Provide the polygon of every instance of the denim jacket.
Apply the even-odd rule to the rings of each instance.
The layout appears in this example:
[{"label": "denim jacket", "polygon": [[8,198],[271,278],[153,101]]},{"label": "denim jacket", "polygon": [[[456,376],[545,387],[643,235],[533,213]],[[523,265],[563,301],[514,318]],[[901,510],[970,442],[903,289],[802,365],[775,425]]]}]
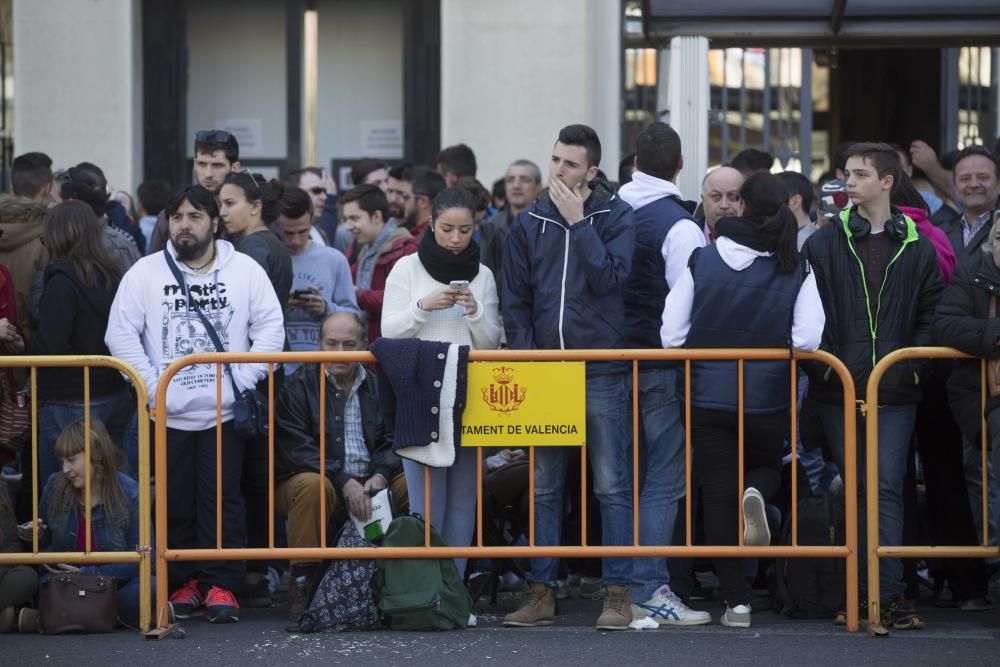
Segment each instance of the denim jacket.
[{"label": "denim jacket", "polygon": [[[124,494],[128,512],[116,517],[108,517],[102,504],[95,505],[91,511],[92,529],[97,551],[134,551],[139,543],[139,491],[137,482],[118,471],[116,476]],[[79,505],[75,502],[68,507],[56,508],[50,506],[56,482],[62,473],[54,473],[47,481],[39,507],[39,516],[49,528],[39,537],[45,545],[45,551],[60,552],[76,552],[78,521],[77,513]],[[114,577],[120,587],[139,575],[139,563],[115,563],[81,568],[84,572],[106,574]]]}]

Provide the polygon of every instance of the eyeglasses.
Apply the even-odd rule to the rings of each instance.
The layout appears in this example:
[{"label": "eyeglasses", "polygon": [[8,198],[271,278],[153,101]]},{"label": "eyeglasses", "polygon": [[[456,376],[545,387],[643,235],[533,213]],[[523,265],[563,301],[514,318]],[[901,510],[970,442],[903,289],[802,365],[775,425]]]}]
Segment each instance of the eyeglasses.
[{"label": "eyeglasses", "polygon": [[235,139],[235,138],[230,132],[222,130],[203,130],[196,133],[195,139],[196,143],[209,142],[227,143]]},{"label": "eyeglasses", "polygon": [[327,192],[325,188],[321,186],[316,186],[308,189],[307,191],[315,195],[325,194]]}]

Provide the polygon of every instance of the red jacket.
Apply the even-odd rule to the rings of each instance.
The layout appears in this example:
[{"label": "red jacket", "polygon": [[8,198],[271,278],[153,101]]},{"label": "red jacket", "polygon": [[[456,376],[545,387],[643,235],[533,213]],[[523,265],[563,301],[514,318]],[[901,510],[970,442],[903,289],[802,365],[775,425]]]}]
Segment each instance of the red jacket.
[{"label": "red jacket", "polygon": [[[381,318],[385,287],[388,276],[396,262],[402,257],[417,252],[418,242],[406,228],[397,228],[377,251],[370,289],[356,289],[357,304],[368,316],[368,342],[371,343],[381,336]],[[351,265],[352,278],[357,285],[359,261]]]}]

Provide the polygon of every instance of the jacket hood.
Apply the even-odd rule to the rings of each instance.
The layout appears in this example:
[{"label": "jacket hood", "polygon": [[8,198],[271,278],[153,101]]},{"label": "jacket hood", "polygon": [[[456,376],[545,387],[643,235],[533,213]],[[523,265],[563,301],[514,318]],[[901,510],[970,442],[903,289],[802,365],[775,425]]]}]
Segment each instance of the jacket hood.
[{"label": "jacket hood", "polygon": [[925,209],[905,206],[900,206],[899,211],[912,220],[919,227],[930,223],[929,217]]},{"label": "jacket hood", "polygon": [[652,202],[667,196],[672,196],[684,202],[680,191],[674,183],[652,176],[641,171],[635,171],[632,177],[632,181],[622,186],[618,192],[619,196],[634,209],[638,209]]},{"label": "jacket hood", "polygon": [[78,291],[91,307],[105,319],[109,314],[115,294],[117,285],[88,287],[83,284],[72,265],[62,260],[55,260],[46,265],[44,279],[46,283],[56,275],[62,275],[72,282]]},{"label": "jacket hood", "polygon": [[[598,179],[594,179],[589,184],[591,192],[584,204],[584,217],[589,217],[597,213],[610,211],[612,202],[619,200],[613,189],[605,181]],[[550,197],[549,191],[547,188],[539,197],[530,209],[538,216],[566,227],[567,223]]]},{"label": "jacket hood", "polygon": [[394,246],[399,239],[413,239],[413,237],[410,230],[404,227],[396,227],[389,235],[382,244],[376,251],[376,260],[392,250]]},{"label": "jacket hood", "polygon": [[716,244],[719,254],[723,261],[732,269],[738,271],[744,270],[750,266],[757,257],[769,257],[772,253],[756,250],[740,244],[729,237],[722,236],[717,239]]},{"label": "jacket hood", "polygon": [[41,237],[43,230],[43,222],[48,209],[47,202],[9,195],[0,196],[0,244],[0,251],[10,252],[16,250]]},{"label": "jacket hood", "polygon": [[[215,245],[217,254],[217,258],[213,268],[213,272],[225,270],[236,253],[235,247],[228,241],[219,239],[215,241]],[[174,259],[179,269],[184,273],[194,275],[202,275],[190,268],[179,259],[176,250],[171,241],[168,240],[166,249],[163,252],[169,252]]]}]

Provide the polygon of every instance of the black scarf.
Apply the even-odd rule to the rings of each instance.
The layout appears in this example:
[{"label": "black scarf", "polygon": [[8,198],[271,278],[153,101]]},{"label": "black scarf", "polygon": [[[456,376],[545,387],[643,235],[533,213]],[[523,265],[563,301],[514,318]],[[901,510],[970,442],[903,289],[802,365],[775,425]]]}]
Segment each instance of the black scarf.
[{"label": "black scarf", "polygon": [[423,234],[418,247],[418,258],[425,269],[436,281],[447,285],[453,281],[465,280],[470,282],[478,275],[480,263],[480,250],[478,244],[472,239],[469,244],[462,252],[456,254],[442,247],[437,243],[432,229],[428,228]]},{"label": "black scarf", "polygon": [[767,224],[757,225],[747,218],[739,217],[724,217],[717,222],[715,234],[716,238],[724,236],[729,238],[735,242],[756,251],[772,253],[776,251],[777,243],[781,230],[779,224],[771,225]]}]

